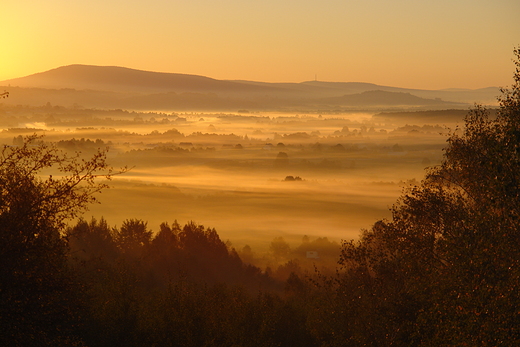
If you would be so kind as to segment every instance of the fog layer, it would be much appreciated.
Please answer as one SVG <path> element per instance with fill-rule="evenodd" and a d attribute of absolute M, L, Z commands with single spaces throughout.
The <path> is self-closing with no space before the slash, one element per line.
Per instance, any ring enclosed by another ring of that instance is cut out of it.
<path fill-rule="evenodd" d="M 118 225 L 128 218 L 138 218 L 146 221 L 155 232 L 161 222 L 177 220 L 181 223 L 192 221 L 216 228 L 221 236 L 239 249 L 248 244 L 256 250 L 267 250 L 270 241 L 275 237 L 283 236 L 288 242 L 299 242 L 302 236 L 327 237 L 334 241 L 356 238 L 362 228 L 367 228 L 378 219 L 390 216 L 389 209 L 409 180 L 420 180 L 426 167 L 439 163 L 445 142 L 446 125 L 454 126 L 463 118 L 460 111 L 413 112 L 376 114 L 364 113 L 194 113 L 133 112 L 118 110 L 108 111 L 58 107 L 48 104 L 42 107 L 12 107 L 4 105 L 0 110 L 1 141 L 9 145 L 16 144 L 24 134 L 45 133 L 45 141 L 54 141 L 62 149 L 87 155 L 98 148 L 109 148 L 108 156 L 113 167 L 130 166 L 130 172 L 115 178 L 110 189 L 99 195 L 100 204 L 92 206 L 85 218 L 104 216 L 110 223 Z"/>

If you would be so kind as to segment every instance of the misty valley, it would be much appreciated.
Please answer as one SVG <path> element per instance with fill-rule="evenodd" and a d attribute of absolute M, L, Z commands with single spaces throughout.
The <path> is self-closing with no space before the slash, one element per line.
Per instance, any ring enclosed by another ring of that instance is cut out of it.
<path fill-rule="evenodd" d="M 497 88 L 474 90 L 415 90 L 356 83 L 305 82 L 299 83 L 265 83 L 245 81 L 220 81 L 200 76 L 154 73 L 123 68 L 74 65 L 4 82 L 6 91 L 0 98 L 0 345 L 27 346 L 321 346 L 511 346 L 520 344 L 520 251 L 518 233 L 520 187 L 519 76 L 517 68 L 512 91 L 502 90 L 498 103 L 469 107 L 468 100 L 490 100 Z"/>
<path fill-rule="evenodd" d="M 421 181 L 426 168 L 440 162 L 448 131 L 462 121 L 465 110 L 448 110 L 431 112 L 369 113 L 309 113 L 297 114 L 266 112 L 244 113 L 176 113 L 83 109 L 48 105 L 39 107 L 0 106 L 1 141 L 7 145 L 17 145 L 26 134 L 45 134 L 44 141 L 56 142 L 58 147 L 71 153 L 80 152 L 86 155 L 107 147 L 109 160 L 114 167 L 129 166 L 131 171 L 114 178 L 109 189 L 99 196 L 100 204 L 92 205 L 86 216 L 104 217 L 111 223 L 119 225 L 130 216 L 148 221 L 150 227 L 155 231 L 163 221 L 195 221 L 218 229 L 220 235 L 239 249 L 249 244 L 255 251 L 266 252 L 273 237 L 283 237 L 290 243 L 297 244 L 303 236 L 326 237 L 335 241 L 356 238 L 362 228 L 368 227 L 378 219 L 389 217 L 389 209 L 409 180 Z"/>

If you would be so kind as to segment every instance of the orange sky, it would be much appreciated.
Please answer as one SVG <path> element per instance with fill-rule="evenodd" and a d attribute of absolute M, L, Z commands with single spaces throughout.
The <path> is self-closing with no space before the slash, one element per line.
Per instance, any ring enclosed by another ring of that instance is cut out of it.
<path fill-rule="evenodd" d="M 19 77 L 69 64 L 114 65 L 153 71 L 196 74 L 221 79 L 240 79 L 270 82 L 300 82 L 317 78 L 324 81 L 366 82 L 403 87 L 431 89 L 450 88 L 475 88 L 511 85 L 514 67 L 512 49 L 520 44 L 520 0 L 439 0 L 435 1 L 411 0 L 262 0 L 152 0 L 146 1 L 124 0 L 97 0 L 81 1 L 59 0 L 18 0 L 3 3 L 0 8 L 0 46 L 0 80 Z"/>

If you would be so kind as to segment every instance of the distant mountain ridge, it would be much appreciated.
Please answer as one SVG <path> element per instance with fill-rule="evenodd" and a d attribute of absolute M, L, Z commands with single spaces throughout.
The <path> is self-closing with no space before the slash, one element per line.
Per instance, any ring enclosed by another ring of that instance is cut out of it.
<path fill-rule="evenodd" d="M 216 80 L 212 78 L 196 75 L 145 71 L 115 66 L 97 66 L 76 64 L 65 66 L 19 78 L 3 81 L 2 84 L 9 84 L 22 87 L 50 88 L 57 89 L 62 88 L 102 90 L 108 91 L 137 92 L 150 92 L 183 90 L 188 91 L 199 91 L 220 89 L 225 90 L 235 90 L 244 88 L 244 86 L 234 82 Z M 262 87 L 246 86 L 245 89 L 256 90 L 262 89 Z"/>
<path fill-rule="evenodd" d="M 18 96 L 26 98 L 28 103 L 37 103 L 52 97 L 53 103 L 68 102 L 90 107 L 108 107 L 146 109 L 221 109 L 232 110 L 238 107 L 245 107 L 253 109 L 287 109 L 368 108 L 387 106 L 442 107 L 463 107 L 476 102 L 487 104 L 499 94 L 498 88 L 489 88 L 478 90 L 429 90 L 409 89 L 358 82 L 337 82 L 309 81 L 298 83 L 275 83 L 235 80 L 219 80 L 203 76 L 186 74 L 153 72 L 114 66 L 70 65 L 22 77 L 0 82 L 0 86 L 19 87 Z M 17 102 L 10 98 L 9 102 Z"/>
<path fill-rule="evenodd" d="M 328 104 L 361 106 L 370 103 L 380 105 L 392 106 L 405 105 L 409 106 L 418 105 L 442 105 L 448 102 L 437 99 L 429 99 L 423 98 L 404 92 L 392 92 L 380 90 L 370 90 L 372 91 L 367 91 L 357 94 L 345 95 L 341 97 L 334 97 L 321 99 L 321 101 Z"/>

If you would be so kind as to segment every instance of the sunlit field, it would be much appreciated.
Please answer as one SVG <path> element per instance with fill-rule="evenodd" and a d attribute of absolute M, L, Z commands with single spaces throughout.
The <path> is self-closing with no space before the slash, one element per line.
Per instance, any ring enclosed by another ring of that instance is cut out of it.
<path fill-rule="evenodd" d="M 99 195 L 99 204 L 93 205 L 84 217 L 103 217 L 112 224 L 119 225 L 127 218 L 137 218 L 147 221 L 152 231 L 157 231 L 160 223 L 177 221 L 181 223 L 192 221 L 216 228 L 223 239 L 228 240 L 238 249 L 247 244 L 259 251 L 265 251 L 273 238 L 282 236 L 289 242 L 298 243 L 305 234 L 311 237 L 325 237 L 335 241 L 357 238 L 361 229 L 368 228 L 376 221 L 390 216 L 389 209 L 409 181 L 420 181 L 427 167 L 439 164 L 449 127 L 454 128 L 460 120 L 460 112 L 450 117 L 449 111 L 444 111 L 442 119 L 429 119 L 411 111 L 409 118 L 390 119 L 370 113 L 231 113 L 189 112 L 183 113 L 108 111 L 60 108 L 48 105 L 40 108 L 3 108 L 1 140 L 6 144 L 15 144 L 17 137 L 34 133 L 45 134 L 45 141 L 57 142 L 62 150 L 87 154 L 99 148 L 108 148 L 108 158 L 114 167 L 129 166 L 131 170 L 110 182 L 112 188 Z"/>
<path fill-rule="evenodd" d="M 520 346 L 520 48 L 518 44 L 520 1 L 298 1 L 4 1 L 0 9 L 2 32 L 0 63 L 0 346 L 106 347 L 181 346 L 245 347 L 470 346 Z"/>

